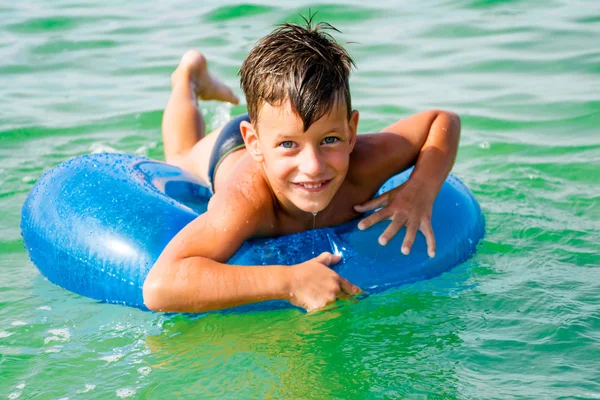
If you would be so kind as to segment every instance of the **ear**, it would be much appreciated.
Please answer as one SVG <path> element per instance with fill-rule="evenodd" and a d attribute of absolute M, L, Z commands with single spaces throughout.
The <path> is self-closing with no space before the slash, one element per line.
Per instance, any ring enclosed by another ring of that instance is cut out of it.
<path fill-rule="evenodd" d="M 257 132 L 253 124 L 245 120 L 240 122 L 240 131 L 243 139 L 245 143 L 246 148 L 255 161 L 262 162 L 264 159 L 262 152 L 260 148 L 260 144 Z"/>
<path fill-rule="evenodd" d="M 350 152 L 352 152 L 356 142 L 357 134 L 357 128 L 359 120 L 359 114 L 358 110 L 353 110 L 350 117 L 349 121 L 350 141 L 349 139 L 350 147 Z"/>

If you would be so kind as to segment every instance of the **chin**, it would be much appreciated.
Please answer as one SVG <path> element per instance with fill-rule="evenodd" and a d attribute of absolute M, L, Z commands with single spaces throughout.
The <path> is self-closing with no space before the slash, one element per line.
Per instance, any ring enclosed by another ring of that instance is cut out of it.
<path fill-rule="evenodd" d="M 309 213 L 318 213 L 322 211 L 328 207 L 332 200 L 335 192 L 332 193 L 333 186 L 325 189 L 325 191 L 320 193 L 299 193 L 296 191 L 295 195 L 290 199 L 297 208 L 302 211 Z"/>
<path fill-rule="evenodd" d="M 293 203 L 299 209 L 305 212 L 310 213 L 317 213 L 322 211 L 329 205 L 329 201 L 311 202 L 312 201 L 300 200 L 296 202 Z"/>
<path fill-rule="evenodd" d="M 305 207 L 299 207 L 299 209 L 308 213 L 314 213 L 312 214 L 318 213 L 325 209 L 326 206 L 307 206 Z"/>

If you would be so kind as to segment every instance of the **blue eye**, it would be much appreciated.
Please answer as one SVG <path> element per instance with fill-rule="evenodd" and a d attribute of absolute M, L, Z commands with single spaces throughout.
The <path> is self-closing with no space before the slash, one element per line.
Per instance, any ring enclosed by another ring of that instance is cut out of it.
<path fill-rule="evenodd" d="M 294 142 L 290 141 L 285 141 L 281 143 L 278 145 L 284 148 L 289 149 L 290 149 L 294 146 Z"/>
<path fill-rule="evenodd" d="M 332 137 L 326 137 L 323 141 L 324 144 L 331 144 L 335 143 L 340 140 L 336 137 L 330 136 Z"/>

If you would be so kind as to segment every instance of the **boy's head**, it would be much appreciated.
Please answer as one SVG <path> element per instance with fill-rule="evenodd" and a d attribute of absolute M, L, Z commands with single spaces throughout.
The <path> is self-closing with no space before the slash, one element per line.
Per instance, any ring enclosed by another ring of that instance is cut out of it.
<path fill-rule="evenodd" d="M 322 22 L 313 27 L 309 18 L 306 27 L 290 24 L 284 24 L 265 37 L 251 50 L 240 71 L 242 87 L 245 93 L 251 123 L 242 122 L 240 126 L 247 148 L 257 162 L 261 162 L 272 191 L 289 211 L 319 212 L 327 206 L 345 179 L 349 164 L 349 157 L 355 143 L 358 120 L 358 111 L 352 111 L 349 84 L 349 76 L 354 63 L 346 51 L 324 30 L 336 28 Z"/>
<path fill-rule="evenodd" d="M 240 69 L 241 85 L 246 97 L 248 112 L 251 120 L 255 125 L 260 117 L 260 111 L 265 102 L 273 106 L 278 106 L 289 100 L 293 111 L 302 119 L 304 132 L 317 120 L 331 110 L 335 104 L 343 101 L 349 119 L 351 112 L 351 99 L 349 85 L 349 76 L 354 62 L 344 48 L 336 42 L 326 30 L 337 30 L 327 23 L 311 24 L 312 17 L 305 27 L 293 24 L 283 24 L 258 42 L 251 51 Z"/>

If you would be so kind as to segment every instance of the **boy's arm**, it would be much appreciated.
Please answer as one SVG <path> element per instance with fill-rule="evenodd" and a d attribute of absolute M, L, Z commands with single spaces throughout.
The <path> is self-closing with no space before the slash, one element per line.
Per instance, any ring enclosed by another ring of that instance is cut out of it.
<path fill-rule="evenodd" d="M 359 223 L 359 228 L 365 229 L 384 219 L 388 219 L 392 221 L 378 241 L 383 245 L 387 244 L 403 225 L 408 228 L 402 248 L 404 255 L 409 253 L 418 230 L 422 231 L 427 240 L 429 256 L 435 256 L 435 240 L 431 226 L 431 207 L 442 185 L 452 168 L 457 152 L 460 134 L 460 119 L 455 113 L 433 110 L 417 114 L 397 122 L 384 129 L 379 134 L 369 135 L 367 142 L 372 158 L 378 160 L 369 165 L 368 170 L 362 169 L 381 184 L 391 176 L 413 165 L 415 166 L 410 178 L 405 184 L 361 205 L 355 207 L 356 211 L 364 212 L 384 207 Z"/>
<path fill-rule="evenodd" d="M 236 266 L 224 264 L 237 250 L 245 240 L 255 235 L 263 223 L 264 216 L 257 207 L 239 196 L 232 196 L 240 202 L 227 202 L 222 198 L 215 197 L 208 211 L 192 222 L 173 238 L 161 255 L 147 277 L 143 287 L 144 301 L 147 307 L 156 311 L 189 312 L 201 312 L 232 307 L 244 304 L 275 299 L 286 300 L 308 310 L 318 309 L 339 298 L 357 293 L 358 289 L 328 267 L 339 261 L 339 257 L 326 253 L 292 268 L 285 266 Z"/>
<path fill-rule="evenodd" d="M 460 119 L 458 115 L 449 111 L 431 110 L 400 120 L 380 132 L 389 132 L 406 139 L 409 144 L 408 150 L 410 163 L 416 165 L 410 179 L 422 181 L 431 192 L 436 196 L 452 168 L 457 153 L 461 129 Z"/>

